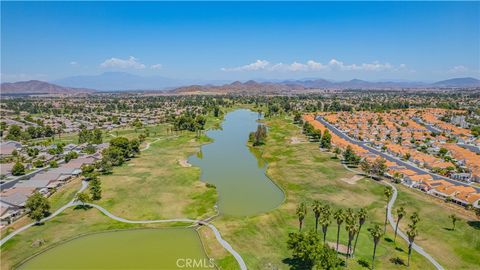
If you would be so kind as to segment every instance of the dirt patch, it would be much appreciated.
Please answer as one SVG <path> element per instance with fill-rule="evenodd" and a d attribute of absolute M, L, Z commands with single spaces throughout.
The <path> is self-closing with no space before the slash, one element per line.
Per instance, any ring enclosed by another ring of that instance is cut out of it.
<path fill-rule="evenodd" d="M 293 136 L 295 137 L 291 137 L 290 142 L 291 144 L 295 144 L 304 143 L 305 141 L 304 139 L 297 137 Z"/>
<path fill-rule="evenodd" d="M 339 244 L 338 247 L 338 252 L 342 254 L 347 254 L 348 247 L 345 245 Z M 337 246 L 336 243 L 331 242 L 327 242 L 327 245 L 331 248 L 335 249 L 335 251 Z"/>
<path fill-rule="evenodd" d="M 365 177 L 362 176 L 360 175 L 353 175 L 355 176 L 342 178 L 340 180 L 345 182 L 349 184 L 356 184 L 356 182 Z"/>
<path fill-rule="evenodd" d="M 192 165 L 185 159 L 182 159 L 178 160 L 178 162 L 179 163 L 181 167 L 191 167 Z"/>

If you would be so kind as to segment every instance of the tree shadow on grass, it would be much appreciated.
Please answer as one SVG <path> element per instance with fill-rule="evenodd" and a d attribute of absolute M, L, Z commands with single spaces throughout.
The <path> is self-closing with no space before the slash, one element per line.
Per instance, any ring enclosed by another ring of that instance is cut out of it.
<path fill-rule="evenodd" d="M 92 208 L 91 206 L 87 205 L 78 205 L 76 206 L 72 209 L 77 210 L 83 210 L 85 211 Z"/>
<path fill-rule="evenodd" d="M 282 262 L 289 265 L 290 266 L 290 270 L 308 270 L 312 269 L 312 266 L 307 264 L 304 262 L 298 259 L 294 258 L 286 258 L 282 260 Z"/>
<path fill-rule="evenodd" d="M 453 229 L 451 228 L 443 227 L 443 229 L 449 231 L 453 231 Z"/>
<path fill-rule="evenodd" d="M 384 238 L 385 241 L 390 243 L 394 241 L 390 238 L 388 237 L 387 237 Z"/>
<path fill-rule="evenodd" d="M 359 265 L 363 266 L 362 267 L 370 269 L 370 265 L 369 262 L 364 259 L 358 259 L 357 261 Z"/>
<path fill-rule="evenodd" d="M 473 228 L 477 230 L 480 230 L 480 221 L 468 221 L 467 224 Z"/>
<path fill-rule="evenodd" d="M 396 250 L 402 252 L 404 252 L 404 249 L 400 247 L 395 247 Z"/>

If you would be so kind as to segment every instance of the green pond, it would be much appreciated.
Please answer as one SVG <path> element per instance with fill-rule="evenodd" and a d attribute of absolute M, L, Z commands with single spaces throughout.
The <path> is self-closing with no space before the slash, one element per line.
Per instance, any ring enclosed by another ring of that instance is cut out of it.
<path fill-rule="evenodd" d="M 262 160 L 257 159 L 247 146 L 248 137 L 250 132 L 255 131 L 257 127 L 258 113 L 249 110 L 241 109 L 227 114 L 220 130 L 207 130 L 207 135 L 213 139 L 213 143 L 202 146 L 201 152 L 188 158 L 190 163 L 201 168 L 202 172 L 202 180 L 215 185 L 219 194 L 219 209 L 222 214 L 237 216 L 253 215 L 271 210 L 281 204 L 284 198 L 283 191 L 265 175 L 266 165 Z"/>
<path fill-rule="evenodd" d="M 108 232 L 89 235 L 67 242 L 44 252 L 24 263 L 19 269 L 213 269 L 205 254 L 200 240 L 196 231 L 192 229 L 175 228 L 173 229 L 152 229 Z M 265 175 L 266 165 L 251 152 L 246 144 L 248 140 L 249 133 L 257 129 L 258 114 L 248 110 L 237 110 L 226 115 L 221 130 L 211 130 L 206 133 L 215 141 L 203 146 L 200 153 L 189 158 L 189 162 L 201 168 L 202 172 L 202 180 L 215 185 L 219 193 L 219 208 L 223 214 L 236 216 L 253 215 L 273 209 L 283 202 L 284 193 Z"/>
<path fill-rule="evenodd" d="M 21 265 L 19 269 L 119 269 L 213 269 L 205 254 L 197 232 L 193 229 L 175 228 L 173 229 L 144 229 L 101 233 L 84 236 L 60 245 L 41 254 Z"/>

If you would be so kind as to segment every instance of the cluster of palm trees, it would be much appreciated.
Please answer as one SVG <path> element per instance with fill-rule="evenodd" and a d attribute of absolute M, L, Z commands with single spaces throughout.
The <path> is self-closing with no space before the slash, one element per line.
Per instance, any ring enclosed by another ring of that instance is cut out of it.
<path fill-rule="evenodd" d="M 360 232 L 368 216 L 366 209 L 362 208 L 356 211 L 350 208 L 345 210 L 340 208 L 336 210 L 332 209 L 328 204 L 315 200 L 312 204 L 312 210 L 315 220 L 315 232 L 317 233 L 320 226 L 323 236 L 323 242 L 326 243 L 326 237 L 329 226 L 334 220 L 337 226 L 336 247 L 337 256 L 338 255 L 341 227 L 345 222 L 345 229 L 348 235 L 348 239 L 345 265 L 348 265 L 348 259 L 354 256 Z M 370 235 L 373 239 L 374 246 L 372 260 L 372 269 L 374 269 L 374 265 L 377 246 L 381 238 L 386 232 L 386 227 L 388 211 L 388 202 L 392 194 L 392 189 L 386 186 L 384 193 L 387 200 L 387 204 L 384 227 L 383 230 L 378 224 L 368 229 Z M 407 234 L 409 243 L 408 256 L 408 267 L 410 264 L 410 260 L 412 248 L 415 238 L 418 234 L 417 225 L 420 219 L 416 211 L 410 217 L 411 222 L 408 226 Z M 299 230 L 301 233 L 308 209 L 306 202 L 301 202 L 296 209 L 296 214 L 298 218 L 299 226 Z M 401 207 L 396 210 L 397 218 L 394 241 L 395 243 L 400 221 L 406 216 L 405 208 Z"/>
<path fill-rule="evenodd" d="M 333 210 L 329 205 L 316 200 L 312 203 L 312 209 L 315 219 L 315 232 L 317 232 L 320 224 L 323 236 L 323 242 L 326 243 L 326 237 L 328 228 L 332 221 L 332 216 L 337 226 L 336 250 L 338 255 L 339 242 L 341 225 L 345 222 L 345 229 L 348 234 L 348 242 L 346 256 L 348 265 L 348 258 L 353 257 L 356 249 L 359 234 L 367 218 L 367 212 L 363 207 L 356 212 L 350 208 L 346 210 L 342 209 Z M 307 213 L 307 206 L 305 202 L 303 202 L 298 205 L 296 212 L 299 223 L 299 229 L 301 232 Z"/>

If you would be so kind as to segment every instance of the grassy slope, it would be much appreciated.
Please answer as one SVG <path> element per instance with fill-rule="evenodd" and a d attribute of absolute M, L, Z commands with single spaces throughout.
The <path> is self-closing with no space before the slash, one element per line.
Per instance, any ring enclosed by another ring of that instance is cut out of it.
<path fill-rule="evenodd" d="M 419 226 L 419 235 L 416 239 L 416 243 L 420 245 L 443 265 L 447 269 L 478 269 L 480 260 L 480 221 L 475 221 L 472 213 L 464 212 L 463 208 L 455 207 L 438 199 L 430 197 L 405 187 L 401 187 L 399 196 L 395 208 L 402 206 L 407 210 L 408 216 L 413 212 L 417 211 L 421 219 Z M 455 230 L 451 232 L 452 224 L 448 215 L 455 214 L 461 219 L 457 221 Z M 406 222 L 401 222 L 401 228 L 405 229 L 409 218 L 405 218 Z"/>
<path fill-rule="evenodd" d="M 268 144 L 258 151 L 269 164 L 267 174 L 287 191 L 287 198 L 280 208 L 262 215 L 239 220 L 232 218 L 219 218 L 214 222 L 224 237 L 244 257 L 251 269 L 270 269 L 271 264 L 285 270 L 289 267 L 281 261 L 290 255 L 285 244 L 289 232 L 297 230 L 297 222 L 294 214 L 297 203 L 302 200 L 320 199 L 329 202 L 332 206 L 357 208 L 363 206 L 369 209 L 370 219 L 362 230 L 356 257 L 370 261 L 373 244 L 366 231 L 372 220 L 382 223 L 384 211 L 383 187 L 368 180 L 361 180 L 354 185 L 348 184 L 340 179 L 351 177 L 351 173 L 343 169 L 337 160 L 332 160 L 329 154 L 321 153 L 314 143 L 290 144 L 290 138 L 294 136 L 301 137 L 298 127 L 283 119 L 277 118 L 269 121 L 270 131 Z M 104 179 L 105 198 L 102 203 L 115 213 L 133 219 L 179 215 L 195 216 L 207 213 L 216 195 L 199 195 L 198 190 L 208 190 L 197 182 L 199 173 L 198 168 L 183 168 L 178 165 L 177 158 L 185 158 L 207 138 L 192 143 L 194 134 L 185 133 L 171 142 L 159 141 L 137 158 L 128 163 L 138 165 L 115 168 L 114 174 Z M 455 233 L 442 229 L 451 226 L 446 213 L 442 213 L 443 207 L 433 204 L 423 195 L 406 189 L 401 192 L 398 205 L 404 204 L 409 212 L 414 208 L 419 211 L 422 218 L 418 243 L 422 245 L 449 269 L 471 269 L 479 251 L 478 232 L 463 221 L 459 221 Z M 30 229 L 16 237 L 1 248 L 2 256 L 1 269 L 7 269 L 29 256 L 58 242 L 83 233 L 123 228 L 132 228 L 133 226 L 112 221 L 95 210 L 84 211 L 71 209 L 44 225 Z M 202 228 L 200 232 L 208 253 L 219 260 L 224 269 L 236 269 L 236 262 L 215 241 L 209 231 Z M 406 253 L 395 249 L 393 244 L 382 240 L 377 253 L 377 269 L 402 269 L 389 262 L 390 258 L 397 256 L 406 259 Z M 181 187 L 190 191 L 190 196 L 185 196 L 188 204 L 176 205 L 171 211 L 164 203 L 173 203 L 167 197 L 155 195 L 149 188 L 160 194 L 164 191 L 164 184 L 168 193 Z M 51 198 L 54 208 L 71 198 L 79 183 L 75 183 Z M 132 181 L 121 176 L 135 168 L 136 172 L 127 176 L 138 180 L 132 182 L 136 187 L 140 184 L 149 195 L 135 193 L 135 189 L 122 189 L 120 183 Z M 422 257 L 414 253 L 412 260 L 412 269 L 433 269 Z M 332 224 L 329 229 L 328 239 L 335 242 L 336 226 Z M 46 245 L 32 248 L 31 243 L 37 239 L 46 239 Z M 313 219 L 311 211 L 307 218 L 306 228 L 313 228 Z M 151 142 L 165 130 L 159 125 L 156 136 L 151 130 Z M 342 243 L 346 243 L 346 233 L 342 225 L 341 233 Z M 361 269 L 357 262 L 350 264 L 350 269 Z M 137 136 L 133 130 L 120 135 Z M 218 125 L 219 120 L 209 121 L 209 126 Z M 406 245 L 402 241 L 398 246 L 406 252 Z M 160 175 L 169 175 L 173 178 L 163 179 Z M 116 202 L 112 203 L 112 198 L 124 198 Z M 390 229 L 386 237 L 393 238 Z M 202 206 L 198 208 L 194 202 L 200 202 Z M 127 207 L 127 211 L 122 210 L 120 205 Z M 150 164 L 151 158 L 157 161 Z M 184 180 L 177 183 L 176 178 Z M 193 198 L 195 193 L 201 197 Z M 440 224 L 435 227 L 430 224 Z"/>
<path fill-rule="evenodd" d="M 139 219 L 170 217 L 198 217 L 213 213 L 212 209 L 217 197 L 216 191 L 207 187 L 202 183 L 198 181 L 200 170 L 196 168 L 182 168 L 177 161 L 178 157 L 184 159 L 190 154 L 194 153 L 200 145 L 209 140 L 205 136 L 197 140 L 192 132 L 182 132 L 177 138 L 166 140 L 161 140 L 153 144 L 137 158 L 133 159 L 121 167 L 115 167 L 112 175 L 102 177 L 104 198 L 98 202 L 114 213 L 126 218 Z M 93 208 L 87 211 L 69 209 L 43 225 L 33 227 L 18 235 L 1 247 L 1 269 L 9 269 L 30 256 L 55 245 L 59 242 L 67 240 L 82 234 L 109 230 L 148 227 L 158 227 L 182 225 L 181 223 L 175 224 L 163 224 L 135 225 L 116 222 L 106 217 Z M 72 199 L 79 186 L 81 181 L 73 181 L 51 196 L 52 211 Z M 165 125 L 149 128 L 151 136 L 147 141 L 153 142 L 156 137 L 167 137 Z M 131 138 L 139 136 L 132 130 L 119 132 L 119 135 Z M 220 119 L 209 118 L 208 127 L 212 128 L 218 126 Z M 40 239 L 45 240 L 45 244 L 39 247 L 32 246 L 33 242 Z M 22 225 L 27 224 L 31 221 L 26 217 L 13 225 Z M 178 205 L 171 200 L 172 194 L 182 203 Z M 128 185 L 128 188 L 121 188 Z M 128 211 L 123 210 L 124 206 Z"/>
<path fill-rule="evenodd" d="M 288 233 L 298 230 L 295 208 L 300 201 L 317 199 L 327 202 L 332 206 L 337 207 L 368 208 L 370 216 L 361 233 L 358 246 L 356 259 L 349 264 L 349 269 L 363 269 L 357 262 L 358 258 L 370 262 L 373 248 L 373 243 L 366 230 L 374 219 L 378 224 L 383 222 L 385 201 L 383 197 L 383 186 L 368 180 L 362 179 L 352 186 L 341 179 L 354 176 L 350 172 L 346 171 L 337 160 L 332 159 L 332 155 L 320 152 L 317 145 L 312 143 L 291 144 L 289 139 L 293 136 L 301 137 L 299 128 L 293 125 L 290 120 L 277 118 L 267 121 L 269 127 L 269 136 L 267 144 L 260 149 L 261 155 L 269 164 L 267 174 L 286 191 L 286 201 L 277 209 L 259 216 L 240 219 L 222 217 L 214 221 L 224 237 L 243 256 L 250 268 L 255 269 L 286 269 L 290 267 L 282 261 L 291 255 L 286 247 Z M 389 260 L 394 257 L 406 258 L 407 245 L 400 240 L 397 251 L 393 243 L 382 240 L 377 251 L 376 266 L 380 269 L 398 269 L 405 268 L 392 264 Z M 413 254 L 411 269 L 432 269 L 431 265 L 417 254 Z M 218 255 L 217 258 L 224 269 L 236 269 L 236 262 L 229 257 L 223 260 Z M 328 237 L 329 241 L 335 241 L 336 233 L 336 224 L 329 227 Z M 307 215 L 306 226 L 307 230 L 314 228 L 314 220 L 311 212 Z M 341 243 L 346 244 L 346 233 L 343 225 L 341 231 Z M 391 230 L 387 230 L 387 237 L 393 238 Z"/>
<path fill-rule="evenodd" d="M 181 167 L 178 161 L 184 159 L 195 152 L 199 144 L 208 141 L 205 137 L 196 140 L 194 134 L 186 132 L 177 136 L 172 134 L 167 135 L 170 139 L 160 140 L 151 144 L 150 148 L 142 152 L 141 156 L 115 169 L 114 174 L 101 177 L 104 191 L 103 197 L 98 203 L 113 213 L 124 218 L 140 220 L 185 217 L 195 218 L 214 214 L 214 205 L 216 201 L 216 193 L 214 189 L 208 188 L 198 180 L 200 176 L 200 169 L 191 167 L 187 168 Z"/>

